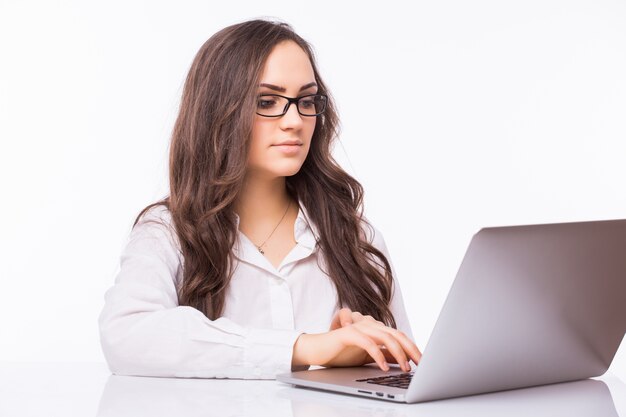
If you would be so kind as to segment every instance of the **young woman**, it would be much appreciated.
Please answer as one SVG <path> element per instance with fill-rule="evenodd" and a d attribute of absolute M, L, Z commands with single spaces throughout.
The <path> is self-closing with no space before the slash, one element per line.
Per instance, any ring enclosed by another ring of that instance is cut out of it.
<path fill-rule="evenodd" d="M 311 47 L 286 24 L 256 19 L 225 28 L 210 38 L 201 48 L 193 62 L 184 87 L 180 112 L 174 127 L 170 151 L 170 196 L 145 208 L 137 218 L 124 251 L 114 286 L 106 293 L 104 307 L 99 320 L 102 347 L 111 371 L 116 374 L 188 377 L 272 378 L 277 374 L 311 366 L 355 366 L 376 362 L 385 371 L 390 361 L 408 372 L 410 359 L 416 364 L 422 355 L 411 339 L 411 332 L 384 240 L 362 215 L 362 186 L 335 163 L 330 150 L 338 131 L 338 118 L 333 100 L 316 67 Z"/>

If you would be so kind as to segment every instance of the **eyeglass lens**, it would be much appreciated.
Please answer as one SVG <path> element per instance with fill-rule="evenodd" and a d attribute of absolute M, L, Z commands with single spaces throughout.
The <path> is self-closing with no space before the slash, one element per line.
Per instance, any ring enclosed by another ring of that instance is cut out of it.
<path fill-rule="evenodd" d="M 289 102 L 286 98 L 276 95 L 260 95 L 257 102 L 257 113 L 264 116 L 280 116 L 286 112 L 286 108 Z M 311 95 L 307 96 L 299 97 L 297 104 L 299 113 L 308 116 L 312 116 L 320 114 L 324 111 L 326 103 L 326 97 L 322 95 Z"/>

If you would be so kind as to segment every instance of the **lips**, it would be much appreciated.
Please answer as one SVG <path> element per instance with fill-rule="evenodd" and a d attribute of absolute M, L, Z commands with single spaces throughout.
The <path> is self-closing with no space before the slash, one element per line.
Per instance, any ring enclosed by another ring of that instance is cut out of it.
<path fill-rule="evenodd" d="M 289 157 L 296 156 L 301 154 L 301 148 L 303 147 L 303 143 L 298 140 L 288 140 L 270 146 L 282 154 Z"/>
<path fill-rule="evenodd" d="M 282 145 L 291 146 L 295 145 L 299 146 L 302 146 L 303 143 L 301 141 L 297 140 L 288 140 L 272 145 L 273 146 L 284 146 Z"/>

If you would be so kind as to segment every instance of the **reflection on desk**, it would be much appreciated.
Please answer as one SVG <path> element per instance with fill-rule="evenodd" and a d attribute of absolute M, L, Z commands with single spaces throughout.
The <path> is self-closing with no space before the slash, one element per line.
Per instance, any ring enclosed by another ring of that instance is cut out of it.
<path fill-rule="evenodd" d="M 161 416 L 182 415 L 187 417 L 215 415 L 222 416 L 291 416 L 295 417 L 324 416 L 383 416 L 387 417 L 414 416 L 478 416 L 482 417 L 499 416 L 567 417 L 588 416 L 617 417 L 617 413 L 609 388 L 602 380 L 587 380 L 417 404 L 399 404 L 293 387 L 273 381 L 181 379 L 110 376 L 103 392 L 97 417 L 124 416 Z M 614 383 L 623 385 L 618 379 Z"/>
<path fill-rule="evenodd" d="M 390 407 L 364 403 L 356 407 L 343 402 L 337 395 L 313 402 L 310 398 L 291 390 L 287 395 L 292 400 L 293 416 L 387 416 L 391 417 L 416 416 L 443 417 L 457 416 L 476 417 L 523 417 L 556 417 L 561 416 L 576 417 L 589 416 L 618 417 L 609 389 L 604 382 L 596 380 L 586 380 L 575 382 L 466 397 L 416 404 L 394 404 Z"/>
<path fill-rule="evenodd" d="M 0 363 L 0 417 L 81 417 L 97 415 L 101 417 L 220 416 L 322 417 L 349 416 L 456 416 L 504 417 L 517 416 L 561 416 L 626 417 L 626 385 L 610 373 L 597 379 L 418 404 L 399 404 L 370 399 L 297 388 L 276 381 L 156 378 L 112 376 L 104 363 Z"/>

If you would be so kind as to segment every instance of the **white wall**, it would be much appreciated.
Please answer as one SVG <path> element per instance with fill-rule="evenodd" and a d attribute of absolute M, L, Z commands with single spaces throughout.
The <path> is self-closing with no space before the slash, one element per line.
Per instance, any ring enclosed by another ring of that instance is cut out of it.
<path fill-rule="evenodd" d="M 121 250 L 137 211 L 167 192 L 167 146 L 184 78 L 197 49 L 211 34 L 227 25 L 252 17 L 275 16 L 287 21 L 316 48 L 322 73 L 339 103 L 344 133 L 335 155 L 366 187 L 366 214 L 384 234 L 403 288 L 418 345 L 424 346 L 472 234 L 482 226 L 618 218 L 626 217 L 624 142 L 626 131 L 626 3 L 619 1 L 462 1 L 380 2 L 370 6 L 354 2 L 320 1 L 308 5 L 293 1 L 241 2 L 143 2 L 17 1 L 0 2 L 0 188 L 3 194 L 0 215 L 0 246 L 2 285 L 0 293 L 0 360 L 101 361 L 96 320 L 103 303 L 103 292 L 112 284 Z M 626 349 L 623 345 L 611 370 L 626 381 Z"/>

